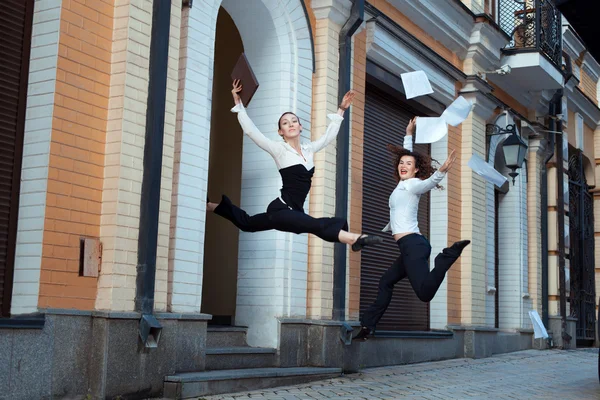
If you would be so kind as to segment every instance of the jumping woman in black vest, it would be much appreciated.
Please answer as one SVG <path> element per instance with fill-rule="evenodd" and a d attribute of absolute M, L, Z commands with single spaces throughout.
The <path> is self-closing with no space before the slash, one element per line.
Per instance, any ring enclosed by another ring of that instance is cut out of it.
<path fill-rule="evenodd" d="M 233 84 L 232 93 L 235 105 L 231 111 L 238 114 L 238 120 L 244 132 L 262 149 L 269 153 L 274 159 L 283 181 L 281 196 L 273 200 L 269 205 L 266 212 L 250 216 L 243 210 L 233 204 L 227 196 L 223 195 L 220 204 L 207 202 L 207 211 L 212 211 L 230 221 L 242 231 L 249 232 L 276 230 L 298 234 L 311 233 L 329 242 L 339 242 L 351 245 L 353 251 L 359 251 L 365 246 L 381 243 L 383 239 L 377 236 L 369 236 L 348 232 L 348 224 L 345 218 L 314 218 L 304 212 L 303 206 L 311 185 L 314 169 L 313 156 L 336 138 L 346 109 L 350 106 L 355 94 L 352 90 L 345 95 L 336 114 L 328 114 L 331 121 L 324 135 L 315 141 L 301 144 L 300 137 L 302 126 L 299 119 L 294 113 L 286 112 L 279 118 L 279 134 L 283 140 L 274 141 L 267 138 L 262 134 L 250 119 L 238 94 L 242 89 L 238 79 Z"/>
<path fill-rule="evenodd" d="M 418 298 L 425 303 L 432 300 L 444 279 L 446 273 L 461 254 L 463 249 L 469 244 L 469 240 L 460 241 L 445 249 L 435 257 L 434 268 L 430 271 L 429 260 L 431 249 L 430 243 L 420 232 L 417 219 L 420 196 L 437 187 L 441 188 L 439 184 L 451 168 L 456 158 L 454 149 L 438 171 L 432 166 L 432 160 L 429 156 L 413 151 L 412 136 L 417 118 L 413 118 L 407 126 L 403 147 L 388 146 L 395 157 L 395 176 L 399 184 L 389 197 L 390 221 L 383 231 L 391 230 L 401 254 L 380 279 L 377 298 L 373 304 L 366 310 L 361 319 L 361 329 L 353 339 L 364 340 L 370 335 L 390 304 L 394 285 L 407 276 Z"/>

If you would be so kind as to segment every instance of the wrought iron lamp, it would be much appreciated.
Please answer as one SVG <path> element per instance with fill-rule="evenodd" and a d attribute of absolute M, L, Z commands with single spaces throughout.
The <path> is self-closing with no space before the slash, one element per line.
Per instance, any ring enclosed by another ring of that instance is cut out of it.
<path fill-rule="evenodd" d="M 515 179 L 519 174 L 515 171 L 522 167 L 528 147 L 519 136 L 517 133 L 516 125 L 512 124 L 508 125 L 504 128 L 494 124 L 486 124 L 486 136 L 492 136 L 497 135 L 510 134 L 503 143 L 503 149 L 505 164 L 511 171 L 508 175 L 512 177 L 513 185 L 515 184 Z"/>

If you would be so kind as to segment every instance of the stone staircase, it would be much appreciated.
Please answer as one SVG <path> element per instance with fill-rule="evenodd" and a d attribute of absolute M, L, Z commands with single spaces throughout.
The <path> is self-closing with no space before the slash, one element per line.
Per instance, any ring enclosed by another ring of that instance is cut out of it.
<path fill-rule="evenodd" d="M 246 342 L 246 336 L 247 328 L 241 327 L 207 327 L 206 362 L 206 370 L 222 370 L 235 369 L 266 368 L 275 367 L 277 363 L 277 349 L 252 347 L 248 346 Z"/>
<path fill-rule="evenodd" d="M 207 330 L 205 371 L 181 373 L 165 377 L 163 397 L 171 399 L 181 399 L 196 398 L 203 395 L 229 393 L 301 383 L 338 376 L 342 373 L 341 368 L 323 368 L 307 367 L 279 368 L 277 349 L 252 347 L 248 346 L 246 339 L 247 328 L 226 326 L 209 326 Z"/>

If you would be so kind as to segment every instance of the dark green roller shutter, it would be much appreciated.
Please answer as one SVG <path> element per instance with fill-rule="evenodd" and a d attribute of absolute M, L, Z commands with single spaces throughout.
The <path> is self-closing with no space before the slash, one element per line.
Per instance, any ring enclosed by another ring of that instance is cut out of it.
<path fill-rule="evenodd" d="M 416 113 L 396 99 L 368 84 L 366 95 L 364 133 L 363 207 L 362 222 L 363 232 L 372 233 L 380 232 L 389 220 L 388 198 L 397 184 L 394 177 L 393 159 L 387 149 L 387 144 L 401 145 L 408 122 Z M 392 302 L 377 327 L 380 331 L 429 330 L 429 304 L 421 302 L 414 293 L 406 278 L 395 286 Z M 361 285 L 360 306 L 361 314 L 375 300 L 380 277 L 392 264 L 399 255 L 397 246 L 389 232 L 384 234 L 385 241 L 383 245 L 364 248 L 361 257 Z M 429 194 L 421 196 L 419 207 L 419 226 L 421 233 L 428 237 L 429 233 Z M 430 155 L 429 145 L 415 145 L 416 150 Z"/>

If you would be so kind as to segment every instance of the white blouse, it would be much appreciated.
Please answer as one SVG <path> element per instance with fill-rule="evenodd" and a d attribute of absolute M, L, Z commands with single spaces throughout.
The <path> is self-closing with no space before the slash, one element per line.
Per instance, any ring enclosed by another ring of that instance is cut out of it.
<path fill-rule="evenodd" d="M 249 117 L 244 106 L 240 103 L 231 109 L 231 112 L 238 113 L 238 119 L 244 133 L 248 135 L 259 147 L 269 153 L 274 159 L 278 169 L 286 168 L 298 164 L 304 165 L 307 170 L 311 170 L 314 166 L 314 162 L 313 155 L 325 147 L 336 138 L 342 122 L 344 118 L 336 114 L 328 114 L 328 117 L 331 121 L 328 126 L 325 133 L 320 138 L 315 141 L 301 144 L 302 155 L 282 139 L 276 140 L 269 139 L 262 134 Z"/>
<path fill-rule="evenodd" d="M 417 178 L 411 178 L 399 182 L 389 199 L 390 215 L 390 221 L 382 231 L 390 231 L 394 234 L 407 233 L 420 233 L 418 225 L 418 209 L 420 196 L 435 188 L 443 179 L 447 175 L 444 172 L 436 171 L 432 176 L 424 180 Z M 412 135 L 405 136 L 403 147 L 409 151 L 413 150 Z"/>

